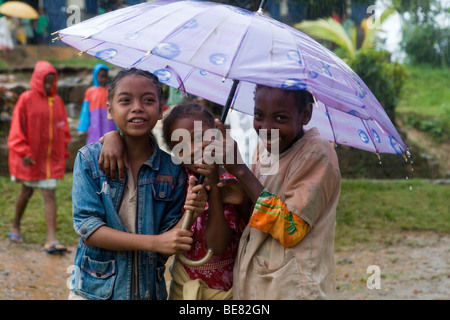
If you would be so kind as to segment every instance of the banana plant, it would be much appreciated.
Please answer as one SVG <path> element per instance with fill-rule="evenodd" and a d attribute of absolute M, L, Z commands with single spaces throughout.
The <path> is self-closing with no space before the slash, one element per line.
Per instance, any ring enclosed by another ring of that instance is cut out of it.
<path fill-rule="evenodd" d="M 310 21 L 308 20 L 295 24 L 294 27 L 306 33 L 316 39 L 330 41 L 340 47 L 343 54 L 342 58 L 350 60 L 354 59 L 357 51 L 360 49 L 374 47 L 376 39 L 377 32 L 382 31 L 381 26 L 396 10 L 392 6 L 388 6 L 382 13 L 377 24 L 368 28 L 360 47 L 357 47 L 357 31 L 355 26 L 350 27 L 348 33 L 340 23 L 331 18 L 321 19 Z"/>

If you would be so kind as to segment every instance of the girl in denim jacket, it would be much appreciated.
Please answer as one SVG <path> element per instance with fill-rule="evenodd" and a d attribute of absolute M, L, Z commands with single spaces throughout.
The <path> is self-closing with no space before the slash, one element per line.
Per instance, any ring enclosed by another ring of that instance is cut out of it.
<path fill-rule="evenodd" d="M 148 72 L 135 69 L 129 69 L 119 73 L 112 83 L 108 99 L 108 119 L 114 120 L 124 140 L 128 156 L 129 167 L 124 181 L 116 181 L 107 177 L 99 167 L 99 159 L 102 146 L 99 142 L 80 148 L 75 162 L 73 178 L 73 216 L 75 232 L 81 237 L 76 254 L 70 284 L 70 299 L 167 299 L 167 292 L 164 278 L 165 264 L 168 256 L 190 250 L 192 242 L 192 232 L 180 229 L 181 222 L 182 203 L 186 210 L 194 210 L 194 219 L 204 212 L 206 201 L 206 194 L 203 187 L 190 180 L 188 190 L 186 194 L 186 175 L 183 169 L 172 162 L 170 155 L 161 150 L 150 134 L 157 121 L 162 118 L 162 89 L 157 77 Z"/>

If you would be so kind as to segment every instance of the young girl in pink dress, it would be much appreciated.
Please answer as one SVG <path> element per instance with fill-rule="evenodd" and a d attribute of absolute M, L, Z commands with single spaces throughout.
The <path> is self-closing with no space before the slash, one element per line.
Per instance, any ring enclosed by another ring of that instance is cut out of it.
<path fill-rule="evenodd" d="M 169 299 L 232 299 L 233 269 L 237 251 L 242 227 L 239 211 L 239 206 L 224 202 L 230 202 L 223 198 L 223 191 L 217 185 L 219 181 L 234 179 L 222 166 L 202 164 L 197 164 L 194 158 L 196 147 L 201 147 L 203 152 L 205 148 L 210 142 L 205 134 L 207 130 L 215 128 L 214 117 L 207 108 L 196 104 L 177 105 L 163 121 L 163 137 L 170 150 L 177 146 L 184 146 L 186 150 L 190 150 L 190 154 L 178 154 L 184 158 L 181 164 L 186 170 L 188 176 L 205 176 L 205 183 L 209 188 L 207 206 L 204 213 L 193 224 L 191 228 L 194 242 L 192 249 L 184 254 L 188 259 L 196 261 L 205 256 L 209 248 L 213 248 L 214 255 L 209 262 L 199 267 L 189 267 L 176 259 L 172 267 L 172 281 Z M 172 135 L 176 129 L 181 129 L 188 134 L 190 146 L 181 138 L 177 139 L 177 133 L 174 140 Z"/>

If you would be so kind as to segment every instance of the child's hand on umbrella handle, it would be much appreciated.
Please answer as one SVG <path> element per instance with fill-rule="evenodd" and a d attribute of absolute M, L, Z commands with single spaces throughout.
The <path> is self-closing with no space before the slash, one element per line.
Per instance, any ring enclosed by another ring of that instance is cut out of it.
<path fill-rule="evenodd" d="M 185 207 L 186 211 L 184 215 L 181 229 L 186 230 L 190 230 L 193 221 L 195 221 L 199 215 L 203 214 L 205 208 L 207 196 L 206 195 L 206 191 L 203 185 L 195 185 L 195 178 L 191 177 L 189 180 L 188 193 L 186 198 L 186 202 Z M 187 259 L 183 254 L 177 254 L 177 259 L 182 263 L 189 266 L 193 267 L 197 267 L 202 265 L 206 263 L 210 260 L 213 255 L 213 250 L 209 248 L 207 253 L 202 259 L 195 261 Z"/>
<path fill-rule="evenodd" d="M 116 171 L 119 170 L 119 180 L 123 180 L 125 177 L 125 168 L 129 168 L 129 165 L 126 151 L 125 150 L 125 145 L 118 131 L 113 131 L 106 133 L 102 138 L 98 141 L 103 144 L 99 159 L 99 168 L 105 173 L 107 177 L 111 178 L 112 180 L 116 180 Z"/>
<path fill-rule="evenodd" d="M 216 164 L 209 164 L 203 163 L 201 164 L 195 164 L 196 168 L 197 168 L 197 172 L 205 177 L 203 184 L 205 186 L 206 190 L 210 191 L 211 187 L 212 186 L 217 184 L 219 180 L 218 165 Z"/>
<path fill-rule="evenodd" d="M 215 118 L 215 123 L 218 130 L 221 132 L 223 140 L 222 139 L 218 139 L 212 142 L 211 144 L 216 152 L 215 155 L 216 158 L 223 159 L 223 164 L 226 170 L 230 173 L 236 176 L 236 172 L 242 165 L 246 166 L 242 158 L 237 144 L 235 140 L 231 136 L 227 134 L 224 124 L 219 120 Z"/>
<path fill-rule="evenodd" d="M 220 179 L 217 185 L 221 190 L 222 200 L 224 204 L 238 205 L 243 203 L 246 197 L 246 194 L 244 189 L 237 179 L 233 178 Z"/>
<path fill-rule="evenodd" d="M 207 193 L 205 187 L 202 185 L 196 185 L 195 177 L 191 177 L 189 180 L 188 190 L 184 207 L 185 211 L 192 211 L 193 213 L 192 221 L 189 221 L 189 225 L 191 226 L 193 222 L 200 216 L 204 213 L 206 205 L 207 199 Z"/>

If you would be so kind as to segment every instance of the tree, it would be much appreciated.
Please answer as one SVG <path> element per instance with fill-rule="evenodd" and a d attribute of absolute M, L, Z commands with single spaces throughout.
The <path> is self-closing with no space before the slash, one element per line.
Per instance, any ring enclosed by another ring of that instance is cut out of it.
<path fill-rule="evenodd" d="M 401 45 L 407 56 L 410 63 L 415 63 L 446 67 L 450 66 L 450 25 L 439 23 L 439 21 L 449 21 L 450 11 L 450 6 L 448 1 L 436 0 L 392 0 L 393 5 L 401 15 L 403 22 Z"/>
<path fill-rule="evenodd" d="M 357 34 L 357 30 L 355 26 L 350 27 L 348 33 L 344 28 L 342 24 L 331 18 L 314 20 L 315 21 L 305 21 L 295 24 L 294 27 L 310 35 L 315 39 L 329 41 L 337 45 L 340 49 L 337 53 L 346 60 L 351 60 L 355 58 L 357 50 L 365 48 L 374 48 L 376 40 L 376 35 L 381 29 L 379 28 L 387 18 L 397 11 L 392 6 L 388 6 L 382 13 L 377 23 L 368 27 L 361 45 L 358 48 Z"/>

